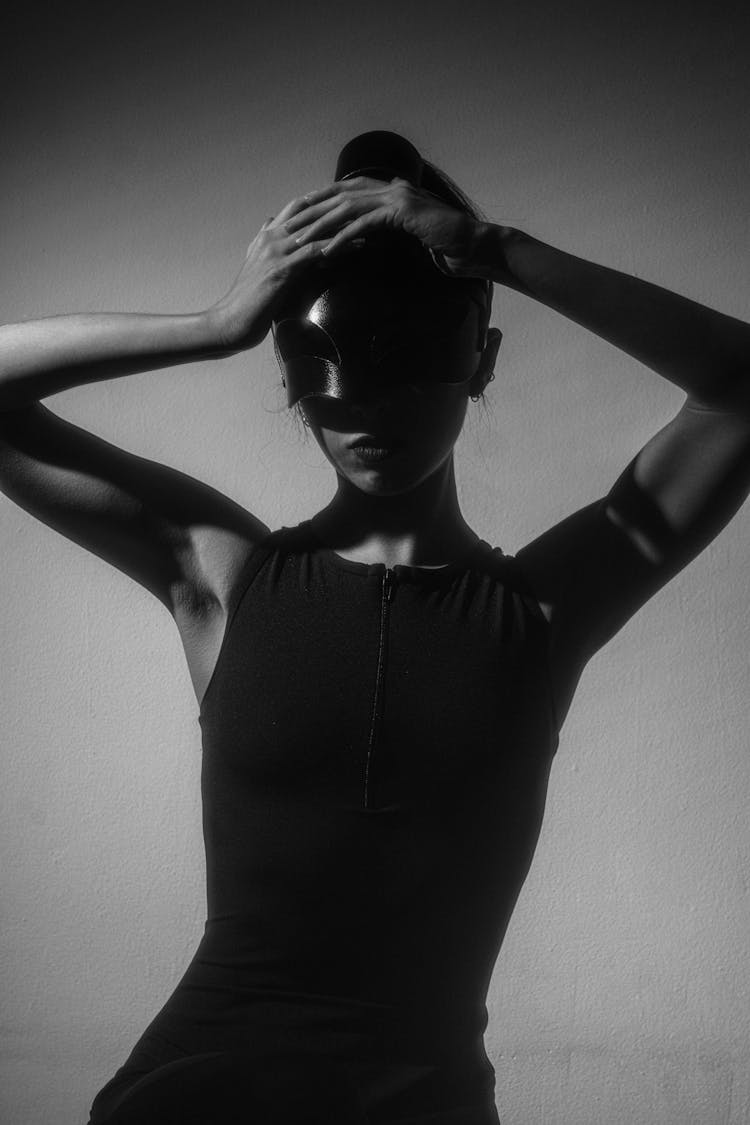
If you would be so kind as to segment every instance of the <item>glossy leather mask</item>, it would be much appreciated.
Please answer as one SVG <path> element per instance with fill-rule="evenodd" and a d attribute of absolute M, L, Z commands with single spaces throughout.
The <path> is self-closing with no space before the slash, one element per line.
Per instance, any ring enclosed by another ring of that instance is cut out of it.
<path fill-rule="evenodd" d="M 485 311 L 470 300 L 420 294 L 398 301 L 364 284 L 332 287 L 316 297 L 305 316 L 282 319 L 275 327 L 275 344 L 290 407 L 302 398 L 317 394 L 347 401 L 360 399 L 395 384 L 421 382 L 462 383 L 474 376 L 481 353 L 480 329 Z"/>
<path fill-rule="evenodd" d="M 283 313 L 273 325 L 273 337 L 289 407 L 306 396 L 321 395 L 347 401 L 359 399 L 393 384 L 418 382 L 462 383 L 474 376 L 484 344 L 489 310 L 488 282 L 473 278 L 450 278 L 436 267 L 427 249 L 414 237 L 386 231 L 367 237 L 365 246 L 344 260 L 311 269 L 311 276 L 290 296 Z M 356 137 L 344 147 L 337 162 L 336 181 L 363 174 L 386 180 L 401 176 L 418 185 L 422 175 L 422 160 L 414 146 L 395 133 L 373 132 Z"/>

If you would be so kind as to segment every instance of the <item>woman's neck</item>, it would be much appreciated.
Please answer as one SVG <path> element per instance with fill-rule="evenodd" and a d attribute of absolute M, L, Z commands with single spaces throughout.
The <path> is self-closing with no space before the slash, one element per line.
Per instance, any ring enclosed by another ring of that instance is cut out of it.
<path fill-rule="evenodd" d="M 464 520 L 458 502 L 453 461 L 451 456 L 441 469 L 408 493 L 389 496 L 366 494 L 340 477 L 337 493 L 327 506 L 315 515 L 310 521 L 317 536 L 325 545 L 349 560 L 364 563 L 382 563 L 390 567 L 397 565 L 435 567 L 458 561 L 477 543 L 479 537 Z"/>

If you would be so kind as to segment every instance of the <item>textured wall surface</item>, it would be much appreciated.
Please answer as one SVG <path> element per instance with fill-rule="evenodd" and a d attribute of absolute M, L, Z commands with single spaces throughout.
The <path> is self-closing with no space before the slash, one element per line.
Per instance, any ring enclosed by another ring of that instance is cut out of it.
<path fill-rule="evenodd" d="M 366 128 L 401 130 L 461 184 L 493 220 L 516 226 L 569 251 L 654 281 L 737 316 L 748 317 L 748 34 L 740 6 L 489 4 L 323 4 L 319 10 L 265 0 L 252 5 L 73 6 L 28 6 L 6 34 L 2 183 L 2 320 L 85 310 L 186 312 L 206 306 L 227 290 L 260 223 L 295 195 L 330 181 L 339 145 Z M 750 839 L 748 507 L 710 547 L 632 619 L 588 666 L 562 733 L 540 845 L 492 980 L 488 1037 L 503 1125 L 742 1125 L 750 1119 Z M 0 497 L 2 999 L 0 1118 L 11 1125 L 83 1125 L 94 1092 L 109 1078 L 178 981 L 201 935 L 204 915 L 197 708 L 174 622 L 151 594 Z M 508 552 L 606 490 L 640 446 L 678 410 L 683 393 L 586 331 L 516 294 L 497 289 L 494 320 L 506 335 L 488 412 L 472 403 L 456 459 L 461 507 L 473 529 Z M 51 409 L 122 447 L 181 469 L 223 490 L 274 528 L 310 516 L 329 500 L 335 481 L 330 465 L 288 416 L 269 340 L 248 354 L 73 389 L 46 400 Z"/>

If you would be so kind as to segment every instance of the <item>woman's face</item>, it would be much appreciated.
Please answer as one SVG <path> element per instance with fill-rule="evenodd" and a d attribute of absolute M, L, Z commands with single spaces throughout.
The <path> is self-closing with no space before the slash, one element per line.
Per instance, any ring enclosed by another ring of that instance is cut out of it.
<path fill-rule="evenodd" d="M 415 380 L 414 384 L 406 384 L 350 402 L 317 395 L 304 399 L 301 404 L 309 426 L 323 452 L 339 475 L 364 492 L 391 495 L 412 490 L 439 469 L 450 455 L 463 426 L 467 405 L 467 386 L 458 384 L 432 383 Z M 371 438 L 366 445 L 386 448 L 389 454 L 383 459 L 374 459 L 351 445 L 362 437 Z"/>
<path fill-rule="evenodd" d="M 349 285 L 329 291 L 308 310 L 300 341 L 308 331 L 311 351 L 324 349 L 326 338 L 334 343 L 338 354 L 337 373 L 342 397 L 325 394 L 308 394 L 298 402 L 321 449 L 339 475 L 361 490 L 375 494 L 394 494 L 411 490 L 437 470 L 451 454 L 464 422 L 470 384 L 446 382 L 444 378 L 475 373 L 482 357 L 477 347 L 482 310 L 471 300 L 461 305 L 403 291 L 399 297 L 372 287 Z M 373 439 L 366 444 L 389 449 L 388 456 L 377 460 L 354 448 L 352 443 L 364 437 Z M 315 348 L 315 335 L 321 330 L 320 349 Z"/>

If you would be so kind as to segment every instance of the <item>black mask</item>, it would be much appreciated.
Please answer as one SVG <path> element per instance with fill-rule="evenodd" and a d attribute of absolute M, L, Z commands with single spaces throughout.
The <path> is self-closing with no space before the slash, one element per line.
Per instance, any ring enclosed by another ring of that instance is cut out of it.
<path fill-rule="evenodd" d="M 468 381 L 476 371 L 487 327 L 488 285 L 481 279 L 449 278 L 436 267 L 427 249 L 414 237 L 386 232 L 368 237 L 366 245 L 346 258 L 321 268 L 314 278 L 308 277 L 288 299 L 283 317 L 273 324 L 273 336 L 290 407 L 309 395 L 323 395 L 346 401 L 358 400 L 389 386 L 420 381 L 459 384 Z M 343 149 L 337 165 L 336 180 L 364 174 L 387 181 L 399 175 L 417 184 L 421 178 L 422 159 L 410 143 L 396 134 L 377 132 L 357 137 Z"/>

